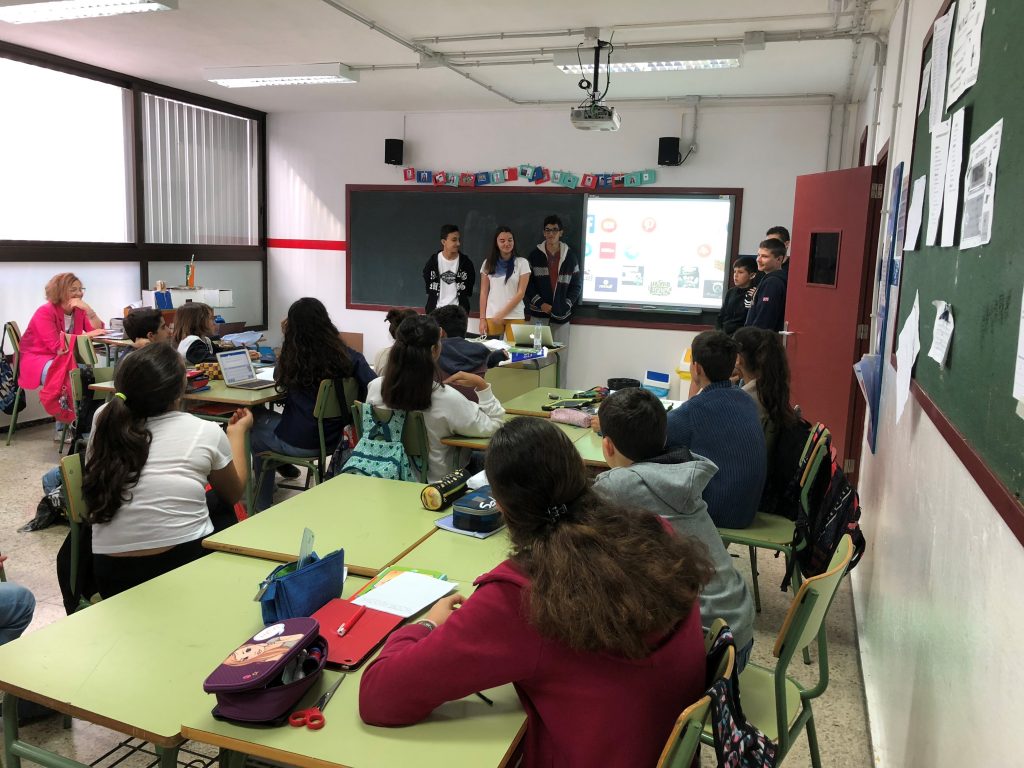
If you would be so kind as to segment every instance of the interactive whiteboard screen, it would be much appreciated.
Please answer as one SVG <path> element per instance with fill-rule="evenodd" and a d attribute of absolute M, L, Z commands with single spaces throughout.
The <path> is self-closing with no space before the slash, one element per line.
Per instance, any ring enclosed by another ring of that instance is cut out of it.
<path fill-rule="evenodd" d="M 585 227 L 583 302 L 653 310 L 717 310 L 721 308 L 727 264 L 730 254 L 735 199 L 732 195 L 712 196 L 588 196 Z"/>

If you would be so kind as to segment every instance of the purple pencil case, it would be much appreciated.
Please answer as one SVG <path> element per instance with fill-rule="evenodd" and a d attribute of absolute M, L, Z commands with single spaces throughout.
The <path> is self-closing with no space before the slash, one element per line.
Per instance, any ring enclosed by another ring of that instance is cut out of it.
<path fill-rule="evenodd" d="M 217 703 L 212 712 L 215 718 L 246 723 L 281 724 L 321 674 L 327 659 L 327 642 L 319 633 L 319 623 L 313 618 L 301 617 L 284 620 L 267 626 L 233 651 L 204 681 L 204 691 L 215 694 Z"/>

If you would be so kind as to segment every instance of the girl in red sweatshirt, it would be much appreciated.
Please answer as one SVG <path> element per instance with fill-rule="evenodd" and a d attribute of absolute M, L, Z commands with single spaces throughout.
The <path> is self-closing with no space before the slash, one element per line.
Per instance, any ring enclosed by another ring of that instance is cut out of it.
<path fill-rule="evenodd" d="M 631 768 L 655 764 L 679 712 L 702 695 L 705 685 L 705 658 L 697 594 L 711 576 L 711 564 L 702 544 L 668 531 L 655 515 L 613 505 L 594 492 L 579 454 L 564 434 L 546 419 L 520 418 L 509 422 L 491 438 L 485 465 L 492 493 L 504 515 L 512 545 L 510 558 L 476 581 L 477 590 L 468 600 L 457 594 L 439 601 L 422 620 L 395 632 L 361 678 L 360 711 L 365 723 L 395 727 L 419 722 L 444 702 L 508 683 L 514 684 L 529 719 L 524 746 L 525 767 Z"/>

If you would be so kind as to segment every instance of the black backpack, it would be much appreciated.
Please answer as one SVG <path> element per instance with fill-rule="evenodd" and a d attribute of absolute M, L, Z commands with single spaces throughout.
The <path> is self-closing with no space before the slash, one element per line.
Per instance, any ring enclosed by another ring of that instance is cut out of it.
<path fill-rule="evenodd" d="M 811 424 L 802 418 L 797 418 L 792 424 L 780 428 L 775 439 L 775 443 L 768 460 L 765 483 L 759 508 L 761 512 L 779 515 L 791 520 L 796 520 L 800 509 L 800 478 L 806 462 L 801 463 L 808 444 L 808 439 L 812 432 Z"/>
<path fill-rule="evenodd" d="M 848 569 L 854 568 L 866 549 L 866 542 L 859 526 L 860 512 L 858 493 L 849 483 L 831 450 L 831 439 L 820 423 L 810 437 L 811 445 L 801 462 L 802 471 L 807 473 L 803 486 L 806 507 L 801 503 L 796 519 L 792 544 L 794 554 L 782 584 L 783 592 L 787 589 L 794 567 L 799 567 L 804 579 L 825 572 L 842 537 L 848 533 L 855 549 Z"/>

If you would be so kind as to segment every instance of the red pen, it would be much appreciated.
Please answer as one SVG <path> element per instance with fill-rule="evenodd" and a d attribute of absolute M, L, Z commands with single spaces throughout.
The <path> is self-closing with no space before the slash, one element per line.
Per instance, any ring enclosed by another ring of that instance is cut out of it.
<path fill-rule="evenodd" d="M 360 606 L 356 613 L 348 620 L 344 622 L 337 628 L 337 636 L 343 636 L 348 632 L 350 632 L 359 619 L 363 616 L 366 611 L 365 606 Z"/>

